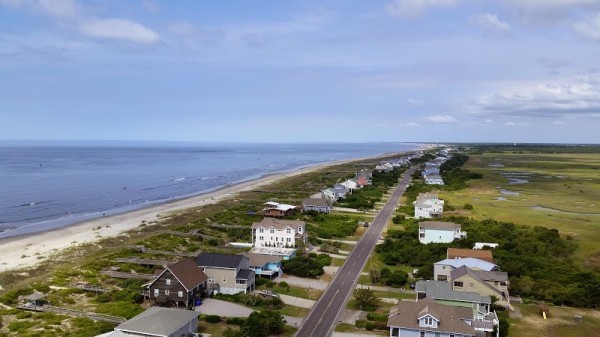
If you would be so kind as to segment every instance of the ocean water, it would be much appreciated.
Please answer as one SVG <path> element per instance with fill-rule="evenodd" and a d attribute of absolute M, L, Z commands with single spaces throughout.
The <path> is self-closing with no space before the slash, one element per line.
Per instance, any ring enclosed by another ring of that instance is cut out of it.
<path fill-rule="evenodd" d="M 419 145 L 402 143 L 302 144 L 194 144 L 172 143 L 90 143 L 82 144 L 66 142 L 58 144 L 6 142 L 0 142 L 0 239 L 8 237 L 54 229 L 90 219 L 129 211 L 180 198 L 201 194 L 228 185 L 257 178 L 267 174 L 288 171 L 320 163 L 418 149 Z"/>

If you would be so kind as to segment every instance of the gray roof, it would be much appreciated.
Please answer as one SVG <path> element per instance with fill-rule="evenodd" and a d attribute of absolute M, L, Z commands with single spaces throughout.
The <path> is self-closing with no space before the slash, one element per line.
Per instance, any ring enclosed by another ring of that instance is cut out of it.
<path fill-rule="evenodd" d="M 447 306 L 435 303 L 401 301 L 398 305 L 392 308 L 388 317 L 387 327 L 397 327 L 421 331 L 424 330 L 465 335 L 470 336 L 475 336 L 475 329 L 462 320 L 473 320 L 473 312 L 471 308 Z M 438 328 L 428 327 L 420 327 L 418 318 L 428 314 L 431 315 L 439 322 Z"/>
<path fill-rule="evenodd" d="M 475 270 L 470 270 L 481 279 L 485 281 L 490 281 L 507 282 L 508 280 L 508 274 L 505 272 L 497 271 Z"/>
<path fill-rule="evenodd" d="M 268 228 L 273 227 L 277 229 L 284 229 L 288 227 L 293 228 L 291 229 L 297 230 L 298 226 L 304 226 L 307 224 L 303 221 L 299 220 L 290 220 L 278 219 L 269 217 L 265 217 L 259 222 L 253 222 L 250 228 L 257 228 L 261 227 Z"/>
<path fill-rule="evenodd" d="M 469 258 L 446 259 L 436 262 L 435 265 L 448 265 L 457 268 L 461 266 L 467 266 L 468 268 L 488 271 L 497 270 L 498 266 L 495 264 L 476 258 L 468 257 Z"/>
<path fill-rule="evenodd" d="M 309 198 L 303 200 L 303 206 L 314 206 L 325 207 L 329 206 L 328 201 L 322 198 Z"/>
<path fill-rule="evenodd" d="M 465 302 L 476 303 L 491 304 L 491 300 L 489 296 L 482 296 L 473 292 L 461 292 L 452 290 L 450 282 L 426 280 L 428 281 L 419 281 L 416 283 L 415 290 L 418 293 L 425 293 L 427 298 L 442 300 L 448 300 Z"/>
<path fill-rule="evenodd" d="M 493 271 L 494 272 L 484 271 L 477 271 L 469 269 L 466 266 L 462 266 L 456 269 L 455 269 L 450 272 L 450 277 L 453 281 L 465 275 L 469 275 L 480 283 L 493 291 L 497 293 L 502 294 L 501 290 L 487 283 L 485 279 L 481 278 L 480 276 L 488 277 L 487 273 L 498 273 L 506 275 L 506 280 L 508 280 L 507 273 L 503 272 L 499 272 Z"/>
<path fill-rule="evenodd" d="M 419 222 L 419 228 L 430 229 L 440 229 L 449 230 L 460 229 L 462 225 L 450 222 L 430 221 Z"/>
<path fill-rule="evenodd" d="M 267 255 L 247 252 L 247 253 L 240 254 L 246 256 L 249 260 L 249 265 L 253 267 L 262 267 L 267 264 L 270 263 L 280 263 L 282 260 L 282 258 L 278 256 Z"/>
<path fill-rule="evenodd" d="M 239 266 L 241 262 L 245 257 L 241 255 L 236 255 L 213 253 L 200 253 L 195 260 L 196 264 L 201 267 L 217 267 L 222 268 L 235 269 Z"/>
<path fill-rule="evenodd" d="M 135 332 L 141 334 L 148 334 L 160 336 L 169 336 L 194 319 L 198 317 L 198 313 L 193 311 L 156 307 L 152 307 L 126 322 L 116 327 L 115 330 L 120 330 L 126 332 Z"/>
<path fill-rule="evenodd" d="M 236 276 L 236 279 L 240 279 L 247 280 L 254 278 L 254 271 L 247 269 L 240 269 L 240 270 Z"/>

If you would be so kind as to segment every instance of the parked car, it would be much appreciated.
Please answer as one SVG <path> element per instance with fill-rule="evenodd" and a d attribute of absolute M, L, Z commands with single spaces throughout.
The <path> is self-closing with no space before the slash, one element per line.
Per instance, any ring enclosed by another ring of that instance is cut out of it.
<path fill-rule="evenodd" d="M 258 294 L 264 297 L 278 297 L 280 296 L 276 293 L 272 291 L 268 290 L 260 290 Z"/>

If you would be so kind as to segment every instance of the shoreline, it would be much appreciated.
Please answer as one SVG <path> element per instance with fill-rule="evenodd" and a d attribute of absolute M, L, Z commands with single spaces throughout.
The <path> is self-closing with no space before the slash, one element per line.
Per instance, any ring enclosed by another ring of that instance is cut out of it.
<path fill-rule="evenodd" d="M 32 267 L 44 261 L 53 254 L 80 244 L 96 242 L 105 238 L 116 237 L 145 223 L 150 223 L 178 211 L 215 203 L 243 192 L 274 183 L 280 180 L 337 165 L 353 162 L 400 155 L 413 151 L 409 150 L 402 152 L 383 154 L 368 157 L 348 159 L 311 165 L 288 171 L 266 174 L 259 177 L 227 186 L 223 186 L 215 190 L 193 196 L 178 199 L 118 214 L 88 220 L 52 230 L 5 238 L 0 240 L 0 255 L 2 259 L 0 263 L 0 272 Z"/>

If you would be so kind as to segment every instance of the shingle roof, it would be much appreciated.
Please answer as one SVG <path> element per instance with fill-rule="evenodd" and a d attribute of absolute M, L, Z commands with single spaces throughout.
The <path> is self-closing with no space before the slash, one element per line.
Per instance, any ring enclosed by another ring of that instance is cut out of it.
<path fill-rule="evenodd" d="M 237 268 L 245 257 L 241 255 L 236 255 L 213 253 L 200 253 L 195 260 L 196 265 L 202 267 L 216 267 L 233 269 Z"/>
<path fill-rule="evenodd" d="M 197 312 L 185 310 L 156 307 L 152 307 L 115 328 L 117 330 L 135 332 L 145 334 L 150 334 L 156 336 L 169 336 L 191 321 L 198 316 Z"/>
<path fill-rule="evenodd" d="M 469 267 L 467 268 L 476 269 L 491 271 L 499 268 L 497 265 L 477 258 L 467 257 L 469 258 L 460 258 L 454 259 L 450 258 L 439 261 L 434 264 L 439 265 L 448 265 L 457 268 L 463 266 L 463 265 Z"/>
<path fill-rule="evenodd" d="M 324 207 L 329 206 L 327 200 L 322 198 L 309 198 L 303 200 L 303 205 L 306 206 L 315 206 Z"/>
<path fill-rule="evenodd" d="M 236 279 L 241 279 L 246 280 L 254 278 L 254 271 L 247 269 L 240 269 L 240 270 L 236 276 Z"/>
<path fill-rule="evenodd" d="M 429 229 L 444 229 L 449 230 L 460 229 L 462 225 L 458 224 L 449 222 L 429 221 L 419 222 L 419 226 L 420 228 Z"/>
<path fill-rule="evenodd" d="M 508 281 L 507 273 L 503 272 L 495 272 L 479 271 L 475 271 L 470 269 L 464 266 L 458 268 L 451 271 L 450 273 L 450 277 L 453 281 L 465 275 L 468 275 L 479 282 L 481 284 L 499 294 L 502 294 L 502 291 L 499 289 L 494 287 L 486 282 L 486 280 L 479 276 L 488 277 L 485 273 L 500 273 L 505 275 Z"/>
<path fill-rule="evenodd" d="M 480 259 L 492 263 L 494 263 L 493 255 L 491 250 L 476 249 L 447 248 L 447 258 L 450 259 L 461 258 L 465 258 L 470 257 Z"/>
<path fill-rule="evenodd" d="M 462 320 L 464 319 L 473 320 L 473 313 L 471 308 L 447 306 L 435 303 L 402 301 L 390 311 L 387 323 L 387 327 L 399 327 L 408 329 L 423 330 L 467 335 L 468 336 L 475 336 L 475 330 L 469 325 Z M 435 312 L 435 318 L 439 320 L 438 328 L 426 327 L 420 327 L 418 319 L 425 312 Z"/>
<path fill-rule="evenodd" d="M 491 300 L 489 296 L 482 296 L 474 292 L 453 291 L 450 282 L 426 280 L 428 281 L 417 281 L 415 288 L 416 293 L 425 293 L 427 298 L 442 300 L 448 300 L 465 302 L 491 304 Z"/>
<path fill-rule="evenodd" d="M 196 287 L 204 282 L 208 279 L 207 275 L 199 268 L 195 261 L 190 258 L 186 258 L 178 262 L 167 267 L 171 272 L 188 291 Z"/>
<path fill-rule="evenodd" d="M 508 275 L 506 272 L 496 271 L 474 270 L 470 270 L 481 279 L 485 281 L 493 281 L 504 282 L 508 281 Z"/>
<path fill-rule="evenodd" d="M 273 227 L 277 229 L 283 229 L 289 226 L 290 227 L 296 230 L 299 225 L 305 225 L 305 221 L 293 220 L 285 220 L 267 217 L 264 217 L 260 222 L 256 222 L 252 223 L 252 228 L 257 228 L 261 226 L 267 228 Z"/>

